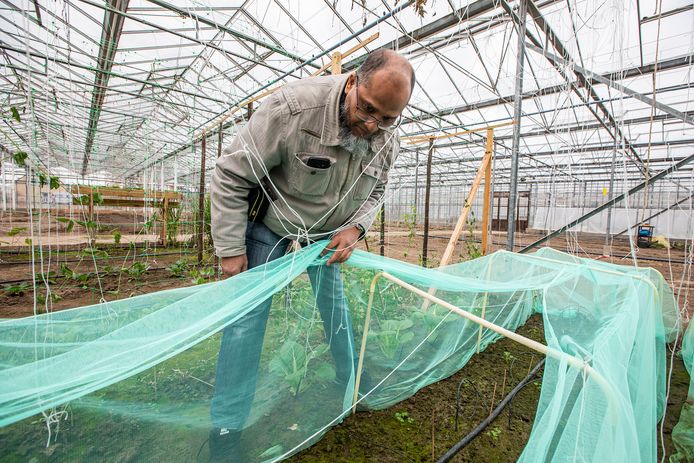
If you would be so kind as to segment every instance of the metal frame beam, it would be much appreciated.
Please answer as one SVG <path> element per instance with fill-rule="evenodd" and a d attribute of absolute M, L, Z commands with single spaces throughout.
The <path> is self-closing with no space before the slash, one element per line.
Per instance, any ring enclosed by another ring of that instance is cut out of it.
<path fill-rule="evenodd" d="M 101 42 L 97 60 L 97 66 L 95 75 L 89 119 L 81 174 L 85 177 L 99 119 L 104 101 L 115 56 L 117 51 L 121 33 L 124 23 L 124 17 L 105 10 L 102 26 Z M 114 9 L 121 11 L 126 11 L 130 0 L 107 0 L 108 4 Z"/>

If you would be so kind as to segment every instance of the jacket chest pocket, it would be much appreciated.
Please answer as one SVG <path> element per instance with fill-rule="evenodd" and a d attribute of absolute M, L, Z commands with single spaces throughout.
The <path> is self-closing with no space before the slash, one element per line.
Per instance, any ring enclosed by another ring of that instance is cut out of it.
<path fill-rule="evenodd" d="M 293 190 L 301 195 L 314 196 L 324 195 L 329 185 L 334 170 L 335 158 L 329 155 L 300 152 L 290 158 L 289 183 Z"/>
<path fill-rule="evenodd" d="M 369 198 L 378 182 L 387 183 L 387 170 L 385 170 L 383 166 L 374 164 L 367 161 L 362 161 L 361 168 L 361 173 L 356 181 L 353 198 L 358 201 L 363 201 Z"/>

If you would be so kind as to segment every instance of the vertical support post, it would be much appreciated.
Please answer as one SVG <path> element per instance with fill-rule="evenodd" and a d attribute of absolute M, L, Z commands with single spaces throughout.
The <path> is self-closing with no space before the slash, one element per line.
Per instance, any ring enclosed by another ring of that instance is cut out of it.
<path fill-rule="evenodd" d="M 484 190 L 482 228 L 482 254 L 487 255 L 489 248 L 489 238 L 490 234 L 489 225 L 490 213 L 492 170 L 492 164 L 494 141 L 494 129 L 490 127 L 487 131 L 485 157 L 489 157 L 489 161 L 486 164 L 484 175 Z"/>
<path fill-rule="evenodd" d="M 164 160 L 162 159 L 160 167 L 160 191 L 164 191 L 164 183 L 165 185 L 164 178 Z"/>
<path fill-rule="evenodd" d="M 514 103 L 514 120 L 517 123 L 514 125 L 510 179 L 509 200 L 508 211 L 507 244 L 506 249 L 512 253 L 513 249 L 516 220 L 517 189 L 520 140 L 522 100 L 524 69 L 526 25 L 527 7 L 527 0 L 520 0 L 519 5 L 519 19 L 517 53 L 517 64 L 515 88 Z"/>
<path fill-rule="evenodd" d="M 611 237 L 612 213 L 612 207 L 607 208 L 607 216 L 606 233 L 604 246 L 602 254 L 606 256 L 611 256 L 612 235 Z M 617 143 L 615 139 L 615 143 L 613 149 L 610 178 L 608 193 L 608 198 L 612 198 L 614 195 L 614 186 L 616 162 Z M 584 203 L 585 201 L 585 195 L 584 197 Z"/>
<path fill-rule="evenodd" d="M 220 122 L 218 132 L 218 141 L 217 158 L 221 157 L 223 141 L 223 122 Z M 214 265 L 215 275 L 218 275 L 219 271 L 219 259 L 215 251 L 214 256 Z M 249 105 L 249 113 L 252 107 L 252 101 Z"/>
<path fill-rule="evenodd" d="M 200 174 L 199 197 L 198 225 L 197 248 L 197 261 L 198 265 L 202 265 L 203 255 L 204 231 L 205 185 L 205 170 L 206 144 L 207 134 L 204 132 L 201 141 L 201 170 Z"/>
<path fill-rule="evenodd" d="M 2 210 L 5 211 L 7 210 L 7 192 L 6 171 L 6 165 L 1 165 L 2 171 L 2 191 L 3 189 L 2 198 Z"/>
<path fill-rule="evenodd" d="M 429 141 L 429 146 L 427 159 L 426 180 L 425 195 L 424 228 L 424 232 L 422 250 L 422 266 L 427 267 L 428 242 L 429 228 L 430 199 L 431 179 L 431 169 L 434 147 L 434 140 L 432 137 Z"/>
<path fill-rule="evenodd" d="M 381 205 L 381 211 L 380 216 L 381 214 L 380 227 L 380 255 L 384 257 L 385 243 L 385 205 L 384 201 Z"/>
<path fill-rule="evenodd" d="M 178 155 L 174 156 L 174 174 L 173 187 L 174 191 L 178 191 L 178 167 L 177 156 Z"/>
<path fill-rule="evenodd" d="M 341 74 L 342 64 L 342 55 L 339 51 L 335 51 L 332 55 L 331 74 L 336 75 L 337 75 Z"/>
<path fill-rule="evenodd" d="M 414 225 L 416 230 L 417 222 L 417 211 L 419 195 L 418 194 L 418 181 L 419 159 L 419 149 L 417 149 L 416 152 L 415 176 L 414 195 Z"/>

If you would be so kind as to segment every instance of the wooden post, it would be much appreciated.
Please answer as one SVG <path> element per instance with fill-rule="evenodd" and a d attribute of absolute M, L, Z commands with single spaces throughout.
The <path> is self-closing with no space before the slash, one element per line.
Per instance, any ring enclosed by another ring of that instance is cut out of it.
<path fill-rule="evenodd" d="M 494 140 L 494 129 L 490 127 L 487 131 L 485 157 L 489 156 L 489 162 L 486 163 L 484 181 L 484 196 L 483 209 L 482 232 L 482 254 L 485 255 L 489 252 L 489 240 L 490 232 L 489 228 L 492 176 L 491 177 Z"/>
<path fill-rule="evenodd" d="M 429 147 L 427 160 L 426 179 L 425 193 L 424 230 L 422 253 L 422 266 L 426 268 L 427 264 L 428 245 L 429 223 L 430 200 L 431 178 L 431 169 L 434 147 L 434 142 L 431 138 L 429 142 Z"/>
<path fill-rule="evenodd" d="M 380 255 L 384 257 L 385 239 L 385 203 L 382 203 L 381 207 L 381 211 L 380 232 Z"/>
<path fill-rule="evenodd" d="M 472 206 L 472 202 L 476 194 L 484 173 L 487 169 L 487 165 L 491 163 L 491 151 L 486 153 L 474 179 L 469 193 L 452 235 L 442 256 L 439 267 L 447 265 L 455 249 L 458 240 L 463 230 L 467 217 Z M 430 304 L 429 300 L 425 300 L 421 310 L 426 310 Z M 428 294 L 432 295 L 436 294 L 436 288 L 430 288 Z M 425 214 L 425 224 L 428 219 Z"/>
<path fill-rule="evenodd" d="M 341 74 L 342 64 L 342 54 L 338 51 L 337 51 L 332 54 L 331 73 L 331 74 L 336 75 L 337 75 Z"/>
<path fill-rule="evenodd" d="M 204 132 L 201 142 L 201 170 L 200 175 L 199 198 L 198 230 L 197 243 L 197 261 L 198 265 L 202 265 L 203 256 L 204 234 L 204 229 L 205 187 L 205 169 L 206 147 L 206 140 L 207 136 Z"/>

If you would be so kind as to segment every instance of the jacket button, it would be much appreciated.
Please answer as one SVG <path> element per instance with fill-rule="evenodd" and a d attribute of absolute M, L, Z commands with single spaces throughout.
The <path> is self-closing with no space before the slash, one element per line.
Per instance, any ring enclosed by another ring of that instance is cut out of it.
<path fill-rule="evenodd" d="M 310 172 L 311 175 L 315 175 L 316 173 L 316 171 L 314 170 Z"/>

